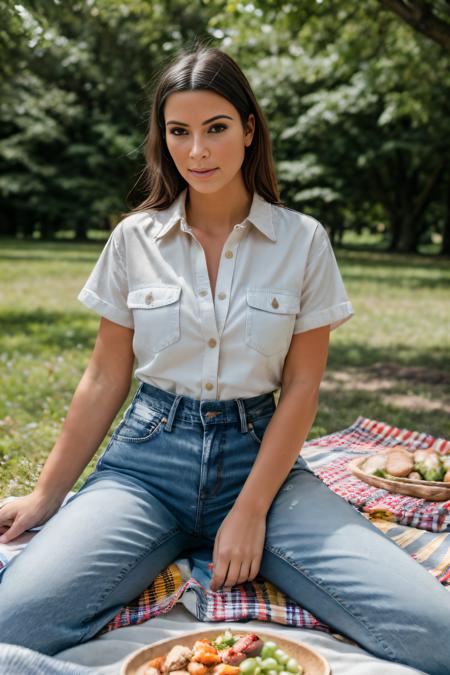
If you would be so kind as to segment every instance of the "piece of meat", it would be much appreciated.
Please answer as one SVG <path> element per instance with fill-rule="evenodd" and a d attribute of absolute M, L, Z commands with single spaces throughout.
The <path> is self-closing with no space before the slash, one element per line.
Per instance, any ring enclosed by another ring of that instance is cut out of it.
<path fill-rule="evenodd" d="M 186 669 L 189 662 L 192 657 L 192 651 L 188 647 L 181 645 L 175 645 L 169 652 L 166 657 L 164 669 L 166 673 L 171 672 L 178 671 Z"/>
<path fill-rule="evenodd" d="M 212 671 L 213 675 L 239 675 L 240 671 L 240 668 L 224 663 L 215 665 Z"/>
<path fill-rule="evenodd" d="M 146 665 L 147 668 L 153 668 L 157 670 L 163 674 L 164 670 L 165 656 L 161 656 L 150 660 Z"/>
<path fill-rule="evenodd" d="M 187 668 L 188 672 L 192 675 L 206 675 L 208 672 L 208 668 L 205 664 L 198 662 L 191 661 L 188 665 Z"/>
<path fill-rule="evenodd" d="M 221 662 L 221 657 L 218 651 L 209 641 L 205 639 L 206 640 L 198 640 L 194 643 L 193 650 L 192 661 L 201 663 L 205 665 L 210 666 L 217 664 Z"/>
<path fill-rule="evenodd" d="M 247 655 L 243 652 L 236 652 L 235 647 L 230 647 L 220 652 L 221 658 L 223 663 L 233 666 L 238 666 L 241 662 L 247 658 Z"/>
<path fill-rule="evenodd" d="M 242 637 L 234 643 L 233 648 L 236 652 L 244 653 L 248 657 L 252 657 L 259 656 L 261 652 L 263 647 L 263 643 L 261 639 L 254 633 L 247 635 Z"/>

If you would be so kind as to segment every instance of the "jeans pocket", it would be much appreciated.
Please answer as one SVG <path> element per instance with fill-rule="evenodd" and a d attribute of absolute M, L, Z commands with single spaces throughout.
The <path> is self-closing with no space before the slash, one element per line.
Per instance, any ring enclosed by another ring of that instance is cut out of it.
<path fill-rule="evenodd" d="M 296 316 L 300 308 L 300 300 L 299 295 L 291 291 L 281 290 L 274 288 L 260 288 L 254 289 L 248 288 L 246 296 L 247 303 L 246 312 L 246 344 L 266 356 L 272 356 L 280 353 L 287 352 L 294 327 Z"/>
<path fill-rule="evenodd" d="M 135 331 L 133 345 L 136 352 L 147 353 L 148 349 L 154 352 L 159 352 L 180 339 L 180 323 L 181 287 L 174 285 L 149 285 L 129 292 L 127 298 L 127 305 L 132 311 Z"/>
<path fill-rule="evenodd" d="M 254 440 L 260 445 L 262 442 L 265 431 L 274 413 L 270 413 L 272 414 L 259 417 L 254 419 L 249 417 L 247 421 L 248 431 L 249 436 Z"/>
<path fill-rule="evenodd" d="M 123 418 L 115 430 L 111 440 L 122 441 L 128 443 L 143 443 L 148 441 L 159 432 L 167 421 L 167 417 L 163 411 L 153 409 L 136 399 L 132 405 L 125 413 Z"/>

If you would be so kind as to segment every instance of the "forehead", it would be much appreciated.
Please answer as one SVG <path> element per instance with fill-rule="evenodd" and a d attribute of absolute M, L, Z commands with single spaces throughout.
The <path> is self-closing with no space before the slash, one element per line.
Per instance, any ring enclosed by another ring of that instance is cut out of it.
<path fill-rule="evenodd" d="M 193 91 L 173 92 L 167 97 L 164 107 L 164 116 L 166 120 L 172 119 L 188 121 L 191 120 L 200 122 L 214 115 L 224 113 L 236 118 L 238 113 L 235 107 L 225 98 L 215 92 L 204 90 Z"/>

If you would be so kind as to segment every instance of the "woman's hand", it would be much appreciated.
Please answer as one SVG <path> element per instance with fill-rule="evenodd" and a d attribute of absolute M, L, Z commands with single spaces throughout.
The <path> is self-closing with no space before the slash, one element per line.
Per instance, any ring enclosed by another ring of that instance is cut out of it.
<path fill-rule="evenodd" d="M 27 530 L 36 527 L 44 525 L 58 510 L 62 504 L 61 500 L 34 491 L 28 495 L 20 497 L 0 507 L 0 543 L 9 543 L 18 537 Z"/>
<path fill-rule="evenodd" d="M 215 591 L 220 587 L 224 587 L 226 591 L 233 586 L 247 581 L 251 581 L 257 576 L 262 558 L 266 528 L 266 514 L 246 513 L 233 507 L 223 521 L 216 535 L 213 552 L 213 575 L 210 585 L 211 590 Z"/>

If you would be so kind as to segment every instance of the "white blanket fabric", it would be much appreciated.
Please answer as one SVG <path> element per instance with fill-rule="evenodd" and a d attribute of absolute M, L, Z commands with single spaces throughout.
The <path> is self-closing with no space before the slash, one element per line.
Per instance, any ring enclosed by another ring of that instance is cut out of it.
<path fill-rule="evenodd" d="M 178 604 L 169 613 L 151 619 L 143 623 L 118 629 L 78 646 L 60 652 L 55 658 L 93 668 L 95 675 L 119 675 L 121 664 L 135 650 L 162 639 L 176 636 L 186 632 L 211 628 L 216 629 L 247 630 L 273 632 L 290 639 L 304 643 L 318 650 L 329 662 L 333 675 L 410 675 L 423 675 L 423 671 L 376 658 L 364 650 L 337 639 L 330 635 L 315 630 L 294 628 L 270 622 L 253 621 L 245 622 L 202 622 L 195 619 L 185 606 Z M 183 597 L 190 596 L 193 592 L 187 591 Z M 186 597 L 184 604 L 188 605 L 190 597 Z"/>

